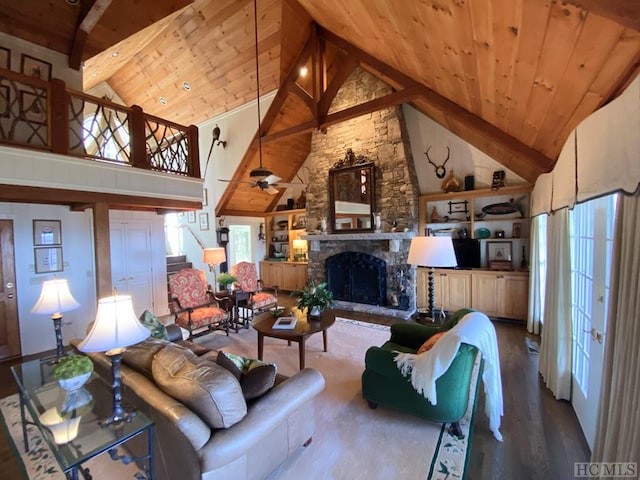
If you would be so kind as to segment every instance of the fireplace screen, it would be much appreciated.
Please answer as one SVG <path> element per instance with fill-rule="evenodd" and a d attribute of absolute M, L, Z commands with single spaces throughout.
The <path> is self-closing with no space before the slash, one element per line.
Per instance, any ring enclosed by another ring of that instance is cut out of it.
<path fill-rule="evenodd" d="M 370 254 L 359 252 L 342 252 L 326 259 L 325 263 L 327 282 L 336 300 L 380 306 L 386 306 L 386 262 Z"/>

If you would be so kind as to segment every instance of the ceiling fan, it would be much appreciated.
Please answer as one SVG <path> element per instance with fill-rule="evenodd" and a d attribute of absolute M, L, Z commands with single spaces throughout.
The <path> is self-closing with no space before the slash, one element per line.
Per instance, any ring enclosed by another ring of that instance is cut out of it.
<path fill-rule="evenodd" d="M 298 187 L 306 187 L 303 183 L 295 182 L 297 183 L 284 183 L 280 182 L 281 178 L 274 174 L 269 170 L 261 166 L 254 169 L 248 174 L 252 181 L 238 181 L 218 179 L 218 181 L 233 183 L 247 184 L 252 188 L 258 187 L 260 190 L 272 195 L 279 193 L 277 188 Z"/>

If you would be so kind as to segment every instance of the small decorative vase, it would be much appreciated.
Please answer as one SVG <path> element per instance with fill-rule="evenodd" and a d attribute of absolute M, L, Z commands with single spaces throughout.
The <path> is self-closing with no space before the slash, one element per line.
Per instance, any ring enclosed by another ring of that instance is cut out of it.
<path fill-rule="evenodd" d="M 59 379 L 58 382 L 59 386 L 68 392 L 76 390 L 82 387 L 86 381 L 90 378 L 92 372 L 88 372 L 71 378 L 65 379 Z"/>
<path fill-rule="evenodd" d="M 322 217 L 320 227 L 321 227 L 321 231 L 324 235 L 327 231 L 327 221 L 326 217 Z"/>
<path fill-rule="evenodd" d="M 309 317 L 318 317 L 320 316 L 322 312 L 322 308 L 321 307 L 316 305 L 317 306 L 313 306 L 309 312 Z"/>

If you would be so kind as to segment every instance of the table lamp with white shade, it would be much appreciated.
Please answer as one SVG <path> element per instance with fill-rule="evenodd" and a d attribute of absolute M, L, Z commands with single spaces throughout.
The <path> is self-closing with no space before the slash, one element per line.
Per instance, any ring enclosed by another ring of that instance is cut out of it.
<path fill-rule="evenodd" d="M 42 289 L 39 298 L 30 312 L 36 314 L 45 314 L 50 315 L 53 321 L 56 340 L 56 362 L 63 356 L 63 343 L 61 326 L 63 317 L 62 313 L 73 310 L 79 307 L 80 305 L 71 294 L 68 283 L 66 279 L 59 279 L 54 276 L 53 279 L 42 282 Z"/>
<path fill-rule="evenodd" d="M 438 237 L 434 236 L 416 236 L 411 241 L 407 263 L 418 266 L 429 268 L 428 285 L 428 305 L 431 316 L 432 322 L 435 322 L 434 267 L 453 267 L 457 266 L 457 262 L 453 245 L 452 238 L 447 236 Z"/>
<path fill-rule="evenodd" d="M 219 265 L 226 262 L 226 253 L 225 248 L 219 247 L 212 248 L 205 248 L 203 251 L 203 263 L 208 264 L 210 271 L 213 272 L 214 278 L 213 288 L 215 291 L 218 287 L 217 283 L 216 268 Z"/>
<path fill-rule="evenodd" d="M 122 403 L 120 388 L 120 366 L 122 354 L 125 347 L 141 342 L 150 336 L 151 332 L 140 323 L 133 310 L 132 296 L 126 295 L 118 295 L 115 291 L 113 296 L 105 298 L 99 300 L 96 319 L 87 337 L 79 344 L 78 349 L 83 352 L 103 352 L 111 358 L 113 383 L 113 411 L 111 416 L 101 422 L 102 426 L 124 421 L 129 422 L 136 412 L 125 412 Z"/>

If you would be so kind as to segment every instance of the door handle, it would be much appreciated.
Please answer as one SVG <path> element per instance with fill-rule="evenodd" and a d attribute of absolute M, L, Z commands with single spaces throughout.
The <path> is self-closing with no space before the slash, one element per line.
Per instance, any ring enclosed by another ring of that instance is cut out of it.
<path fill-rule="evenodd" d="M 604 335 L 603 333 L 598 331 L 594 328 L 590 329 L 592 330 L 588 330 L 584 329 L 583 331 L 590 334 L 592 340 L 600 344 L 602 344 L 603 343 Z"/>
<path fill-rule="evenodd" d="M 8 294 L 7 297 L 8 299 L 12 299 L 14 298 L 14 294 Z"/>

